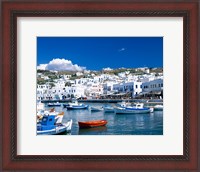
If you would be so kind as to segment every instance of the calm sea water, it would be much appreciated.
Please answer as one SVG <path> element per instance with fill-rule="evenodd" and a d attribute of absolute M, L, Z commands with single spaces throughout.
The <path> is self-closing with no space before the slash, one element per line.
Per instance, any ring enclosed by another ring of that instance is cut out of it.
<path fill-rule="evenodd" d="M 64 122 L 66 122 L 71 119 L 73 120 L 72 130 L 71 131 L 71 135 L 163 135 L 163 112 L 161 111 L 154 111 L 153 113 L 143 114 L 124 114 L 106 113 L 102 112 L 104 111 L 94 112 L 89 112 L 91 111 L 87 109 L 85 110 L 67 110 L 67 108 L 63 108 L 63 106 L 59 107 L 55 107 L 56 111 L 60 112 L 64 111 L 63 123 Z M 108 121 L 107 125 L 103 127 L 100 127 L 88 129 L 79 129 L 78 122 L 79 121 L 101 120 L 99 119 L 104 119 Z M 85 103 L 91 106 L 103 106 L 106 104 L 96 103 Z M 50 107 L 45 106 L 45 109 L 50 109 Z"/>

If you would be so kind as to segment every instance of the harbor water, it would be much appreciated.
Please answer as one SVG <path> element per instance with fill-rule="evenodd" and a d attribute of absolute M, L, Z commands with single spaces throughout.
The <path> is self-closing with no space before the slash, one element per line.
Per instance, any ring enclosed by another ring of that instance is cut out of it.
<path fill-rule="evenodd" d="M 88 109 L 76 110 L 67 110 L 67 108 L 63 108 L 63 104 L 59 107 L 55 107 L 55 111 L 60 112 L 64 112 L 63 123 L 67 122 L 68 120 L 72 119 L 73 121 L 72 129 L 70 134 L 73 135 L 163 135 L 163 111 L 154 111 L 153 113 L 141 114 L 122 114 L 108 113 L 104 113 L 104 111 L 92 112 Z M 104 118 L 108 122 L 106 126 L 102 127 L 93 128 L 85 129 L 79 129 L 78 122 L 79 121 L 83 121 L 100 120 Z M 116 105 L 112 103 L 84 103 L 89 105 L 90 106 L 95 106 L 114 105 Z M 47 110 L 52 108 L 53 107 L 48 107 L 46 103 L 45 105 L 45 109 Z M 70 133 L 65 133 L 68 134 Z"/>

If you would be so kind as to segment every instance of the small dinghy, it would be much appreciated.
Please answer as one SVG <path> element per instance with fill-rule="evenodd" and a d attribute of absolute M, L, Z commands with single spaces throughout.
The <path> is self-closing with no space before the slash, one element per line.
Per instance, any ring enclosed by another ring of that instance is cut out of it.
<path fill-rule="evenodd" d="M 96 112 L 105 110 L 102 108 L 104 107 L 93 106 L 90 107 L 91 112 Z"/>
<path fill-rule="evenodd" d="M 108 123 L 107 122 L 106 120 L 96 120 L 92 121 L 80 122 L 78 122 L 79 126 L 79 128 L 90 128 L 104 126 Z"/>
<path fill-rule="evenodd" d="M 104 106 L 104 113 L 115 113 L 115 111 L 114 107 L 110 106 Z"/>

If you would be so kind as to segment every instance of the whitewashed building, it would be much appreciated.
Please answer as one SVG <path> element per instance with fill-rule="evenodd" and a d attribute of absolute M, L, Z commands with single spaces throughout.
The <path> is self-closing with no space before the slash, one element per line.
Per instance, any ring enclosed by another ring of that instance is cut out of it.
<path fill-rule="evenodd" d="M 134 97 L 138 95 L 138 94 L 142 92 L 142 82 L 138 82 L 134 81 L 136 82 L 131 82 L 116 84 L 113 85 L 113 90 L 115 90 L 119 92 L 120 93 L 126 93 L 130 92 L 132 93 L 132 97 Z"/>
<path fill-rule="evenodd" d="M 103 94 L 103 85 L 99 84 L 92 84 L 91 86 L 87 86 L 86 91 L 85 89 L 86 96 L 97 98 L 101 95 Z"/>
<path fill-rule="evenodd" d="M 148 82 L 144 82 L 142 85 L 142 92 L 146 93 L 153 92 L 159 92 L 163 90 L 163 79 L 156 79 Z"/>
<path fill-rule="evenodd" d="M 46 84 L 41 85 L 37 84 L 37 100 L 50 99 L 48 98 L 52 96 L 51 93 L 50 88 L 52 87 L 50 85 Z"/>

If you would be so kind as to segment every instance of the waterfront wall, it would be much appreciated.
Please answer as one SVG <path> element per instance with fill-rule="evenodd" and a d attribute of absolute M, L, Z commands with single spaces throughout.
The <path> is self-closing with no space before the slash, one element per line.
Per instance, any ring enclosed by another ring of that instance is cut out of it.
<path fill-rule="evenodd" d="M 152 103 L 161 103 L 164 101 L 161 99 L 153 99 L 149 100 L 145 99 L 88 99 L 86 100 L 77 100 L 80 102 L 96 103 L 116 103 L 124 101 L 133 102 L 137 102 Z M 55 102 L 64 103 L 72 101 L 69 99 L 67 100 L 43 100 L 40 102 L 45 103 L 51 103 Z"/>

